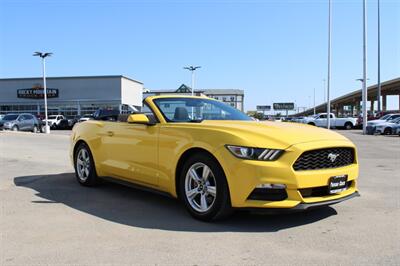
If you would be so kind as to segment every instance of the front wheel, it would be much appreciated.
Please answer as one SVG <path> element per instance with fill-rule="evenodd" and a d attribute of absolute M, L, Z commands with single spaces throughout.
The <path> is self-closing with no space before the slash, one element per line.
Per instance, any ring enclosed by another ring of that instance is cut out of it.
<path fill-rule="evenodd" d="M 392 133 L 392 129 L 390 128 L 385 128 L 384 131 L 384 133 L 382 134 L 387 135 L 391 135 Z"/>
<path fill-rule="evenodd" d="M 32 130 L 33 133 L 37 133 L 38 132 L 38 128 L 35 124 Z"/>
<path fill-rule="evenodd" d="M 76 176 L 78 181 L 81 185 L 88 186 L 92 186 L 97 184 L 97 175 L 96 173 L 94 161 L 91 152 L 89 148 L 85 143 L 81 143 L 76 150 L 74 158 L 74 163 Z"/>
<path fill-rule="evenodd" d="M 16 125 L 12 127 L 12 131 L 19 131 L 18 125 L 17 127 Z"/>
<path fill-rule="evenodd" d="M 185 162 L 180 175 L 180 197 L 189 213 L 195 218 L 200 220 L 207 221 L 223 219 L 231 214 L 232 210 L 230 200 L 229 190 L 224 172 L 219 164 L 207 154 L 200 153 L 192 156 Z"/>

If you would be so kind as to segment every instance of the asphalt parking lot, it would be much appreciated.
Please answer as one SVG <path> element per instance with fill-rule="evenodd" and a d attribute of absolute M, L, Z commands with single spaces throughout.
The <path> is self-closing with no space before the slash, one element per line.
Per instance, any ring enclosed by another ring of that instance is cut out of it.
<path fill-rule="evenodd" d="M 69 142 L 68 132 L 58 131 L 50 135 L 25 133 L 0 132 L 0 192 L 1 208 L 0 225 L 1 241 L 0 245 L 1 265 L 45 264 L 50 265 L 125 265 L 136 264 L 231 265 L 302 264 L 325 265 L 400 265 L 400 136 L 364 136 L 357 130 L 337 132 L 345 135 L 355 142 L 358 148 L 360 165 L 359 189 L 362 196 L 328 208 L 301 213 L 274 215 L 257 215 L 244 212 L 237 213 L 227 221 L 211 224 L 193 220 L 176 200 L 158 195 L 108 183 L 95 188 L 85 188 L 77 184 L 68 156 Z"/>

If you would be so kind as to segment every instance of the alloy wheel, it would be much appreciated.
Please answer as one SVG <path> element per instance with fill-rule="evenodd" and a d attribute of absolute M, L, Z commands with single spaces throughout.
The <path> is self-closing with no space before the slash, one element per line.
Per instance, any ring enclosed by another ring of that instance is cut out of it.
<path fill-rule="evenodd" d="M 88 152 L 85 148 L 81 148 L 83 149 L 80 149 L 76 158 L 76 166 L 79 179 L 83 182 L 85 182 L 89 176 L 90 172 L 90 157 Z"/>
<path fill-rule="evenodd" d="M 210 167 L 203 163 L 198 162 L 192 165 L 188 170 L 186 174 L 185 181 L 185 195 L 187 200 L 192 208 L 197 212 L 204 213 L 211 209 L 216 199 L 217 192 L 216 181 L 215 177 Z"/>

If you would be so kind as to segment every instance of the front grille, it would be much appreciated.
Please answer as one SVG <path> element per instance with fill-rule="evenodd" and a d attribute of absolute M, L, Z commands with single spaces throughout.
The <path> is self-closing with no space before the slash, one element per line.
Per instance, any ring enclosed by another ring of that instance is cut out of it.
<path fill-rule="evenodd" d="M 342 167 L 354 163 L 354 149 L 346 147 L 341 147 L 337 148 L 330 148 L 314 150 L 304 152 L 296 161 L 293 166 L 294 171 L 311 170 L 322 169 Z"/>

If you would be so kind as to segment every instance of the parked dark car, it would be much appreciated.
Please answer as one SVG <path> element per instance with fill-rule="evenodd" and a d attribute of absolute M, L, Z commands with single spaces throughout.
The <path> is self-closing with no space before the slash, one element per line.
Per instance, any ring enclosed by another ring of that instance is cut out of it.
<path fill-rule="evenodd" d="M 120 110 L 116 109 L 99 109 L 93 114 L 93 118 L 94 120 L 113 121 L 117 121 L 120 114 Z"/>
<path fill-rule="evenodd" d="M 73 118 L 68 119 L 68 125 L 71 130 L 75 124 L 78 123 L 81 117 L 82 116 L 76 116 Z"/>

